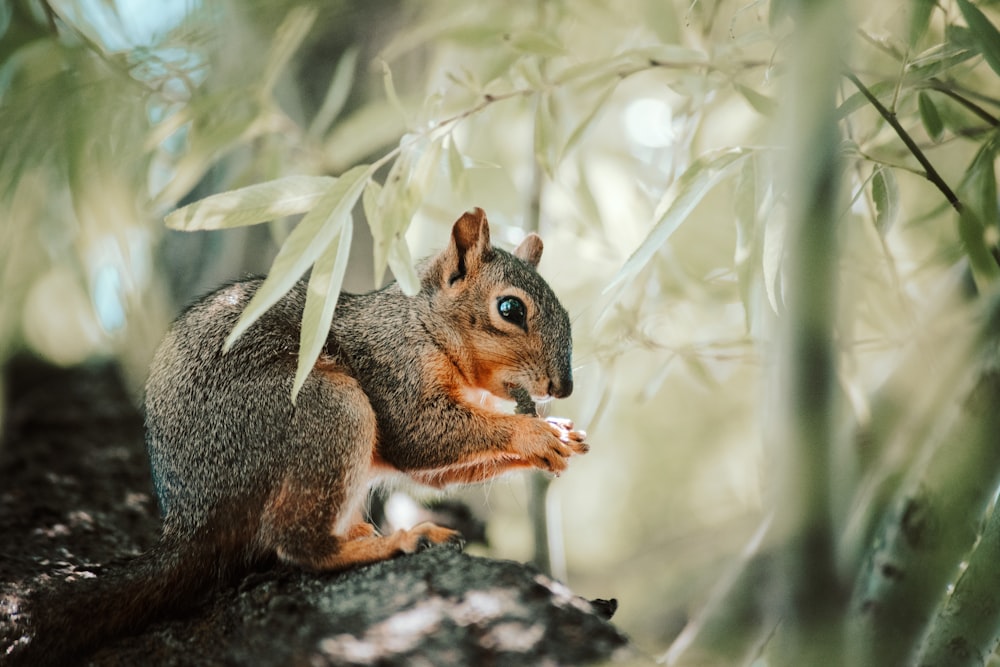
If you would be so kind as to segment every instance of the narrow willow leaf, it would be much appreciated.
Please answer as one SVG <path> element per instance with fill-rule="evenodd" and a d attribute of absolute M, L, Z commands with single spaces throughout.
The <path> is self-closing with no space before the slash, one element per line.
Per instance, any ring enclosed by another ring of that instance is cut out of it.
<path fill-rule="evenodd" d="M 936 142 L 940 141 L 943 134 L 944 126 L 940 115 L 936 106 L 927 93 L 922 90 L 918 95 L 918 108 L 922 123 L 930 138 Z"/>
<path fill-rule="evenodd" d="M 734 190 L 734 216 L 736 227 L 737 237 L 734 255 L 734 264 L 739 267 L 745 264 L 750 257 L 757 217 L 756 184 L 756 174 L 755 163 L 751 160 L 743 165 L 736 179 Z"/>
<path fill-rule="evenodd" d="M 420 282 L 407 244 L 404 236 L 400 235 L 394 239 L 389 248 L 388 259 L 388 264 L 395 278 L 403 292 L 410 296 L 416 295 L 420 290 Z"/>
<path fill-rule="evenodd" d="M 512 68 L 512 73 L 523 78 L 529 87 L 534 90 L 542 90 L 546 88 L 545 80 L 542 75 L 538 60 L 537 58 L 525 56 L 519 59 Z"/>
<path fill-rule="evenodd" d="M 377 214 L 369 218 L 369 225 L 373 240 L 373 267 L 376 286 L 381 284 L 388 264 L 388 254 L 389 240 L 392 236 L 395 225 L 394 220 L 397 216 L 401 216 L 404 203 L 406 180 L 412 153 L 408 151 L 395 160 L 385 180 L 385 184 L 371 193 L 372 201 L 370 206 L 377 210 Z"/>
<path fill-rule="evenodd" d="M 986 17 L 979 9 L 968 0 L 956 0 L 959 8 L 968 25 L 976 45 L 987 63 L 996 74 L 1000 75 L 1000 32 Z"/>
<path fill-rule="evenodd" d="M 903 83 L 912 83 L 925 81 L 933 77 L 938 76 L 975 57 L 977 51 L 972 48 L 956 45 L 953 41 L 931 49 L 912 60 L 907 67 Z M 968 31 L 950 31 L 959 34 Z"/>
<path fill-rule="evenodd" d="M 760 254 L 757 238 L 757 202 L 756 165 L 754 160 L 747 160 L 737 176 L 734 191 L 734 218 L 736 226 L 736 247 L 734 253 L 734 264 L 737 274 L 740 297 L 744 310 L 746 329 L 748 333 L 755 318 L 755 305 L 752 297 L 760 266 Z"/>
<path fill-rule="evenodd" d="M 704 51 L 674 44 L 660 44 L 652 46 L 642 47 L 631 52 L 650 64 L 659 65 L 667 65 L 679 67 L 687 65 L 704 65 L 709 63 L 711 57 Z"/>
<path fill-rule="evenodd" d="M 610 97 L 617 87 L 618 78 L 604 87 L 589 110 L 570 133 L 567 139 L 562 146 L 556 161 L 561 162 L 562 158 L 575 147 L 586 131 L 592 124 L 600 111 L 605 108 L 607 101 Z"/>
<path fill-rule="evenodd" d="M 909 0 L 909 9 L 908 42 L 911 48 L 916 45 L 927 31 L 930 21 L 931 14 L 936 4 L 936 0 Z"/>
<path fill-rule="evenodd" d="M 777 215 L 769 217 L 765 215 L 763 218 L 766 222 L 763 228 L 762 259 L 762 268 L 765 290 L 770 306 L 775 313 L 781 313 L 782 309 L 783 297 L 781 290 L 781 267 L 783 258 L 787 224 L 783 216 Z"/>
<path fill-rule="evenodd" d="M 336 238 L 317 259 L 309 280 L 301 324 L 299 354 L 292 392 L 293 403 L 319 357 L 327 339 L 348 262 L 353 230 L 352 220 L 349 209 L 339 220 L 339 231 Z"/>
<path fill-rule="evenodd" d="M 565 47 L 556 39 L 549 34 L 544 32 L 534 31 L 528 31 L 514 34 L 510 37 L 509 42 L 514 49 L 522 53 L 533 54 L 542 56 L 551 57 L 562 55 L 566 52 Z"/>
<path fill-rule="evenodd" d="M 243 332 L 286 293 L 299 279 L 337 235 L 344 220 L 349 216 L 373 170 L 370 165 L 358 165 L 340 176 L 294 229 L 280 249 L 265 280 L 247 305 L 225 343 L 225 350 L 229 348 Z"/>
<path fill-rule="evenodd" d="M 465 179 L 465 166 L 463 158 L 457 146 L 454 136 L 450 136 L 448 142 L 447 167 L 451 186 L 454 192 L 460 192 L 464 189 Z"/>
<path fill-rule="evenodd" d="M 627 54 L 622 54 L 611 57 L 606 57 L 574 64 L 568 66 L 564 69 L 559 70 L 551 77 L 554 85 L 564 85 L 575 83 L 582 85 L 604 83 L 618 77 L 618 73 L 626 67 Z"/>
<path fill-rule="evenodd" d="M 661 200 L 654 215 L 655 222 L 651 231 L 622 267 L 603 293 L 607 293 L 619 283 L 630 282 L 646 265 L 656 252 L 688 217 L 707 194 L 720 182 L 732 174 L 743 159 L 753 152 L 746 148 L 736 147 L 716 152 L 698 159 L 690 166 Z"/>
<path fill-rule="evenodd" d="M 987 227 L 996 227 L 1000 224 L 998 206 L 996 173 L 994 164 L 997 156 L 997 143 L 992 140 L 987 140 L 978 150 L 966 172 L 959 188 L 960 195 L 965 203 L 973 209 L 978 219 Z"/>
<path fill-rule="evenodd" d="M 959 217 L 959 236 L 968 257 L 975 281 L 980 291 L 987 294 L 991 286 L 995 284 L 1000 275 L 1000 270 L 986 242 L 985 229 L 983 224 L 971 207 L 965 206 Z"/>
<path fill-rule="evenodd" d="M 880 235 L 884 237 L 891 228 L 898 216 L 899 204 L 899 194 L 895 175 L 891 169 L 880 166 L 875 168 L 872 180 L 872 196 L 874 201 L 876 214 L 875 225 Z"/>
<path fill-rule="evenodd" d="M 313 120 L 308 130 L 308 137 L 315 139 L 321 137 L 328 129 L 333 121 L 342 110 L 347 100 L 354 81 L 359 51 L 359 47 L 353 47 L 346 50 L 341 57 L 336 67 L 322 105 Z"/>
<path fill-rule="evenodd" d="M 681 353 L 680 358 L 685 368 L 689 373 L 691 377 L 702 384 L 705 388 L 717 388 L 719 384 L 703 361 L 695 351 L 687 353 Z"/>
<path fill-rule="evenodd" d="M 552 95 L 544 93 L 539 96 L 537 102 L 534 123 L 534 153 L 540 167 L 550 178 L 554 178 L 554 162 L 552 158 L 552 150 L 554 143 L 554 116 L 552 108 Z"/>
<path fill-rule="evenodd" d="M 971 30 L 965 26 L 953 23 L 949 23 L 945 29 L 945 33 L 946 43 L 938 45 L 938 48 L 947 52 L 951 51 L 956 52 L 963 50 L 972 50 L 974 55 L 978 53 L 976 46 L 976 42 Z M 928 51 L 933 51 L 933 47 Z"/>
<path fill-rule="evenodd" d="M 408 193 L 413 197 L 412 204 L 418 205 L 434 181 L 447 170 L 447 164 L 442 159 L 445 137 L 431 141 L 421 153 L 407 182 Z"/>
<path fill-rule="evenodd" d="M 399 116 L 405 120 L 407 116 L 396 91 L 391 70 L 388 63 L 383 59 L 381 62 L 383 85 L 386 97 L 394 109 L 398 112 Z"/>
<path fill-rule="evenodd" d="M 378 242 L 384 235 L 384 224 L 383 216 L 384 205 L 382 200 L 383 187 L 375 181 L 369 181 L 365 188 L 362 198 L 363 209 L 368 226 L 373 238 L 373 244 L 376 257 L 378 256 Z M 381 285 L 384 277 L 385 265 L 376 259 L 374 265 L 373 283 L 376 287 Z"/>
<path fill-rule="evenodd" d="M 736 84 L 737 91 L 746 99 L 753 109 L 762 115 L 770 117 L 774 112 L 777 106 L 775 100 L 752 89 L 741 84 Z"/>
<path fill-rule="evenodd" d="M 332 177 L 318 176 L 290 176 L 210 196 L 176 210 L 165 217 L 167 227 L 183 231 L 222 229 L 256 224 L 307 211 L 313 207 L 336 180 Z"/>
<path fill-rule="evenodd" d="M 318 13 L 314 7 L 300 6 L 291 10 L 276 30 L 261 80 L 261 90 L 268 95 L 273 91 L 279 77 L 294 53 L 299 47 L 314 23 Z"/>
<path fill-rule="evenodd" d="M 867 98 L 861 92 L 856 92 L 851 95 L 842 102 L 836 110 L 837 118 L 841 120 L 856 111 L 869 105 Z M 895 87 L 895 82 L 889 81 L 882 81 L 869 86 L 870 91 L 877 97 L 881 97 L 888 94 L 891 94 Z"/>
<path fill-rule="evenodd" d="M 369 180 L 365 187 L 362 198 L 363 208 L 366 219 L 370 227 L 376 224 L 380 217 L 380 199 L 382 191 L 382 186 L 373 180 Z"/>

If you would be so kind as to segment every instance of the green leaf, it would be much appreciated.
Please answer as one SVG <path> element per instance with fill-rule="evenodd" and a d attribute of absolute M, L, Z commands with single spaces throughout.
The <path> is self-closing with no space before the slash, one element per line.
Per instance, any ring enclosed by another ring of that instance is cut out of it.
<path fill-rule="evenodd" d="M 260 88 L 265 95 L 270 95 L 277 83 L 279 77 L 294 53 L 299 47 L 313 25 L 318 13 L 314 7 L 300 6 L 291 10 L 276 30 L 261 80 Z"/>
<path fill-rule="evenodd" d="M 968 207 L 972 208 L 978 218 L 985 226 L 997 228 L 1000 224 L 998 206 L 995 164 L 997 153 L 997 134 L 992 139 L 986 140 L 977 152 L 965 173 L 959 191 L 961 197 Z"/>
<path fill-rule="evenodd" d="M 775 111 L 777 104 L 772 98 L 762 94 L 744 85 L 737 83 L 735 86 L 738 92 L 746 99 L 753 109 L 762 115 L 770 117 Z"/>
<path fill-rule="evenodd" d="M 408 151 L 395 160 L 385 180 L 385 186 L 369 186 L 370 192 L 366 192 L 368 202 L 365 206 L 367 211 L 371 210 L 373 214 L 368 217 L 369 226 L 373 239 L 373 261 L 374 279 L 376 286 L 382 283 L 388 262 L 389 240 L 393 235 L 396 224 L 395 219 L 404 215 L 406 183 L 408 168 L 412 153 Z"/>
<path fill-rule="evenodd" d="M 940 115 L 933 101 L 926 92 L 922 91 L 918 95 L 918 108 L 922 123 L 929 137 L 936 142 L 940 141 L 943 134 L 944 126 Z"/>
<path fill-rule="evenodd" d="M 416 295 L 420 290 L 420 281 L 415 269 L 411 254 L 404 236 L 400 235 L 395 237 L 389 247 L 388 264 L 396 280 L 404 293 L 410 296 Z"/>
<path fill-rule="evenodd" d="M 508 41 L 515 50 L 522 53 L 551 57 L 562 55 L 566 52 L 565 47 L 549 33 L 537 31 L 529 31 L 510 35 Z"/>
<path fill-rule="evenodd" d="M 968 25 L 974 40 L 985 61 L 996 74 L 1000 75 L 1000 32 L 986 17 L 979 9 L 968 0 L 956 0 L 959 8 Z"/>
<path fill-rule="evenodd" d="M 856 92 L 851 95 L 840 104 L 836 111 L 838 120 L 845 118 L 860 108 L 867 107 L 869 103 L 866 97 L 861 92 Z M 895 83 L 890 81 L 882 81 L 869 86 L 870 91 L 878 98 L 891 93 L 895 88 Z"/>
<path fill-rule="evenodd" d="M 359 48 L 353 47 L 346 50 L 339 60 L 323 102 L 308 130 L 308 136 L 315 139 L 322 136 L 328 129 L 333 121 L 342 110 L 347 100 L 354 81 Z"/>
<path fill-rule="evenodd" d="M 762 251 L 762 260 L 761 264 L 766 295 L 770 306 L 775 313 L 782 313 L 783 298 L 781 279 L 781 269 L 784 252 L 787 222 L 782 215 L 768 215 L 764 213 L 761 217 L 765 222 L 763 230 Z"/>
<path fill-rule="evenodd" d="M 534 90 L 542 90 L 546 88 L 546 84 L 539 65 L 539 59 L 525 56 L 520 58 L 512 67 L 511 71 L 515 76 L 515 82 L 517 77 L 523 78 L 528 87 Z"/>
<path fill-rule="evenodd" d="M 405 294 L 412 296 L 420 290 L 420 284 L 404 234 L 404 230 L 390 230 L 391 221 L 381 219 L 381 213 L 386 202 L 382 201 L 383 188 L 375 182 L 370 182 L 363 195 L 363 205 L 373 236 L 375 248 L 375 285 L 381 285 L 386 265 L 391 269 L 394 277 Z"/>
<path fill-rule="evenodd" d="M 875 225 L 880 235 L 884 237 L 891 228 L 898 216 L 899 204 L 899 194 L 895 175 L 892 170 L 878 165 L 875 169 L 872 180 L 872 196 L 874 201 L 876 214 Z"/>
<path fill-rule="evenodd" d="M 736 245 L 733 262 L 736 270 L 741 301 L 744 311 L 746 329 L 749 333 L 755 315 L 754 290 L 761 266 L 761 245 L 757 238 L 758 219 L 757 214 L 757 183 L 756 164 L 754 160 L 745 161 L 736 179 L 734 190 L 734 219 L 736 227 Z"/>
<path fill-rule="evenodd" d="M 315 205 L 326 191 L 333 185 L 336 179 L 324 176 L 289 176 L 271 181 L 213 195 L 178 209 L 166 216 L 165 223 L 169 228 L 185 231 L 223 229 L 256 224 L 307 211 Z"/>
<path fill-rule="evenodd" d="M 341 217 L 337 236 L 317 259 L 309 280 L 300 331 L 300 343 L 297 367 L 292 390 L 293 403 L 315 364 L 327 339 L 347 266 L 353 231 L 351 216 Z"/>
<path fill-rule="evenodd" d="M 936 5 L 936 0 L 909 0 L 909 9 L 908 42 L 911 48 L 918 43 L 926 32 L 929 25 L 931 13 Z"/>
<path fill-rule="evenodd" d="M 294 229 L 281 247 L 266 278 L 244 310 L 225 343 L 227 351 L 238 337 L 291 288 L 340 232 L 340 228 L 350 219 L 351 212 L 361 195 L 365 185 L 373 170 L 371 165 L 357 165 L 340 176 Z"/>
<path fill-rule="evenodd" d="M 452 189 L 455 193 L 460 192 L 464 189 L 465 179 L 465 166 L 463 157 L 459 150 L 454 136 L 452 135 L 448 140 L 447 168 Z"/>
<path fill-rule="evenodd" d="M 930 48 L 912 59 L 907 66 L 904 78 L 904 83 L 911 84 L 922 82 L 939 75 L 973 58 L 976 54 L 975 50 L 949 37 L 949 41 Z M 960 35 L 969 31 L 955 28 L 948 31 L 950 35 Z"/>
<path fill-rule="evenodd" d="M 391 218 L 397 198 L 392 195 L 395 188 L 385 188 L 372 180 L 366 188 L 362 200 L 365 214 L 373 240 L 373 275 L 374 285 L 379 286 L 383 283 L 387 263 L 386 237 L 391 236 Z M 396 160 L 390 172 L 386 182 L 390 184 L 397 182 L 395 176 L 399 171 L 400 160 Z"/>
<path fill-rule="evenodd" d="M 554 170 L 555 166 L 552 151 L 554 146 L 555 126 L 554 115 L 552 106 L 553 98 L 549 93 L 542 93 L 538 98 L 535 111 L 534 122 L 534 153 L 540 167 L 550 178 L 554 178 Z"/>
<path fill-rule="evenodd" d="M 598 114 L 605 106 L 608 100 L 617 87 L 618 80 L 616 79 L 604 87 L 592 106 L 571 132 L 560 150 L 557 162 L 560 162 L 563 156 L 575 147 L 586 131 L 591 125 Z"/>
<path fill-rule="evenodd" d="M 406 113 L 396 91 L 394 83 L 391 69 L 385 60 L 380 61 L 382 71 L 383 85 L 387 100 L 397 112 L 401 118 L 406 119 Z M 408 121 L 406 124 L 409 125 Z"/>
<path fill-rule="evenodd" d="M 986 242 L 985 229 L 982 222 L 971 207 L 965 206 L 959 217 L 959 236 L 967 254 L 976 284 L 980 291 L 986 293 L 1000 276 L 1000 270 Z"/>
<path fill-rule="evenodd" d="M 743 159 L 752 154 L 750 149 L 738 147 L 714 152 L 695 161 L 661 199 L 654 216 L 655 221 L 652 230 L 625 263 L 603 292 L 607 293 L 618 284 L 630 282 L 642 270 L 657 251 L 683 223 L 707 194 L 720 182 L 732 174 Z"/>
<path fill-rule="evenodd" d="M 370 227 L 375 227 L 380 219 L 380 199 L 382 191 L 382 186 L 373 180 L 369 180 L 365 187 L 362 198 L 363 210 L 367 221 Z M 376 283 L 380 281 L 376 280 Z"/>

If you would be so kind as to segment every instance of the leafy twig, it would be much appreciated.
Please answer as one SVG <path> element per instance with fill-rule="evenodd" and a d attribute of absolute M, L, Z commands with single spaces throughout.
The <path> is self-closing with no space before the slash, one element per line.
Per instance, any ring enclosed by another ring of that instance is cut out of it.
<path fill-rule="evenodd" d="M 938 79 L 930 79 L 926 87 L 941 93 L 949 97 L 970 111 L 978 117 L 994 127 L 1000 126 L 1000 120 L 991 114 L 983 108 L 957 92 Z"/>
<path fill-rule="evenodd" d="M 842 74 L 855 85 L 861 93 L 872 105 L 893 129 L 909 150 L 925 170 L 923 175 L 940 190 L 952 207 L 959 213 L 963 212 L 964 206 L 962 202 L 937 171 L 913 139 L 898 121 L 895 113 L 886 108 L 870 90 L 850 71 L 846 71 Z"/>

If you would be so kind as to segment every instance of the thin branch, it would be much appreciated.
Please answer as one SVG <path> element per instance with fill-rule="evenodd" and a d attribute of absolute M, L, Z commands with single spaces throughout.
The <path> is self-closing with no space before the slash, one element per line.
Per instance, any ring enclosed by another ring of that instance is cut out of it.
<path fill-rule="evenodd" d="M 959 213 L 963 212 L 964 205 L 955 193 L 946 183 L 913 139 L 898 121 L 895 113 L 886 108 L 868 88 L 850 71 L 846 71 L 842 74 L 855 85 L 861 93 L 872 105 L 893 129 L 913 155 L 925 170 L 924 176 L 939 189 L 953 208 Z"/>
<path fill-rule="evenodd" d="M 926 87 L 941 93 L 949 97 L 970 111 L 978 117 L 994 127 L 1000 126 L 1000 120 L 981 107 L 957 92 L 936 78 L 932 78 L 926 86 Z"/>
<path fill-rule="evenodd" d="M 1000 120 L 972 101 L 969 97 L 974 97 L 982 101 L 997 105 L 1000 101 L 974 91 L 965 91 L 961 93 L 946 84 L 937 77 L 932 77 L 927 84 L 915 84 L 919 87 L 926 87 L 944 93 L 994 127 L 1000 124 Z M 890 56 L 900 60 L 903 72 L 908 67 L 907 55 L 901 52 L 893 46 L 873 36 L 862 28 L 857 31 L 863 39 L 875 48 Z M 904 76 L 900 76 L 897 80 L 896 90 L 894 94 L 892 109 L 895 109 L 895 104 Z"/>
<path fill-rule="evenodd" d="M 867 161 L 879 165 L 911 173 L 918 176 L 926 177 L 926 173 L 918 169 L 905 165 L 876 157 L 858 148 L 857 155 Z"/>

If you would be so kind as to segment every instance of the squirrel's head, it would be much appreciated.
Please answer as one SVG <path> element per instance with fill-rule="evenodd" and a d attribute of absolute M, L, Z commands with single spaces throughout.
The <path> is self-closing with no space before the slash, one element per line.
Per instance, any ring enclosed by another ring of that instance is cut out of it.
<path fill-rule="evenodd" d="M 481 208 L 460 216 L 453 227 L 450 244 L 430 262 L 423 276 L 423 290 L 431 294 L 432 315 L 446 332 L 442 342 L 463 373 L 476 389 L 483 389 L 499 397 L 512 399 L 510 391 L 516 386 L 524 387 L 534 398 L 570 396 L 573 386 L 571 361 L 572 343 L 569 316 L 551 289 L 536 270 L 544 247 L 539 235 L 532 233 L 511 253 L 491 246 L 487 217 Z"/>

